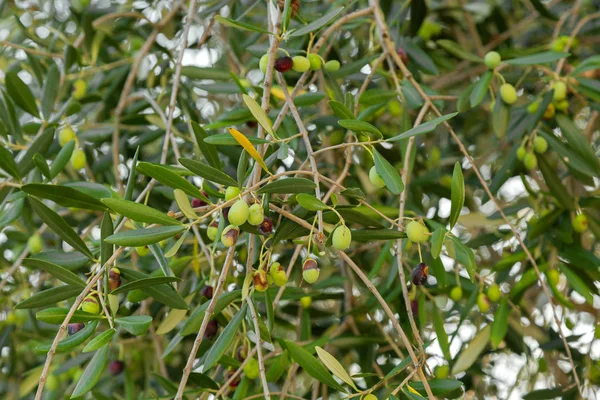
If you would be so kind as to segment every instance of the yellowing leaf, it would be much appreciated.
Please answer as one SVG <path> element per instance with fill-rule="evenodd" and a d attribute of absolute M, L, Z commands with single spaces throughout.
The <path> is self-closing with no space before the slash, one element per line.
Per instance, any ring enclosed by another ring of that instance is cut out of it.
<path fill-rule="evenodd" d="M 280 100 L 285 101 L 285 95 L 281 87 L 279 86 L 273 86 L 271 90 L 271 95 L 276 98 Z M 300 90 L 297 94 L 298 96 L 307 93 L 307 91 L 305 90 Z M 288 87 L 288 92 L 290 93 L 292 92 L 294 88 L 292 87 Z"/>
<path fill-rule="evenodd" d="M 257 121 L 264 129 L 267 132 L 272 136 L 274 136 L 272 126 L 272 122 L 266 113 L 258 103 L 251 97 L 245 94 L 242 95 L 242 96 L 245 103 L 254 117 Z"/>
<path fill-rule="evenodd" d="M 452 369 L 452 375 L 455 375 L 468 369 L 479 357 L 489 342 L 491 331 L 491 325 L 487 325 L 486 327 L 479 331 L 475 337 L 470 342 L 467 348 L 460 353 Z"/>
<path fill-rule="evenodd" d="M 339 361 L 332 355 L 322 348 L 316 345 L 315 349 L 319 358 L 324 364 L 332 373 L 343 381 L 348 384 L 356 390 L 358 390 L 349 374 L 346 371 Z"/>
<path fill-rule="evenodd" d="M 245 135 L 233 128 L 228 128 L 229 132 L 235 139 L 248 153 L 251 157 L 255 159 L 264 170 L 270 175 L 272 175 L 268 169 L 263 159 L 253 146 L 249 140 L 247 139 Z"/>
<path fill-rule="evenodd" d="M 189 219 L 193 220 L 197 220 L 198 218 L 197 214 L 194 211 L 186 195 L 183 191 L 179 189 L 174 189 L 174 196 L 178 206 L 182 213 Z"/>
<path fill-rule="evenodd" d="M 408 389 L 410 392 L 415 394 L 421 397 L 420 393 L 413 388 L 408 384 L 406 385 Z"/>
<path fill-rule="evenodd" d="M 156 331 L 156 334 L 163 335 L 169 332 L 177 326 L 180 321 L 184 318 L 188 310 L 182 309 L 172 309 L 162 322 Z M 185 299 L 188 304 L 190 303 L 193 296 L 191 295 Z"/>

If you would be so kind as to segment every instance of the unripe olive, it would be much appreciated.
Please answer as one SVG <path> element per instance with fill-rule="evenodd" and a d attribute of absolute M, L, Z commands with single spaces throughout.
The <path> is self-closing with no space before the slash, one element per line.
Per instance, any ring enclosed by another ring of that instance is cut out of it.
<path fill-rule="evenodd" d="M 279 262 L 274 262 L 270 267 L 269 271 L 269 275 L 270 275 L 274 283 L 278 286 L 284 286 L 286 285 L 288 280 L 287 275 L 284 268 L 283 267 Z"/>
<path fill-rule="evenodd" d="M 40 236 L 36 234 L 30 236 L 27 242 L 27 246 L 31 254 L 36 254 L 42 251 L 43 245 L 43 244 L 42 240 Z"/>
<path fill-rule="evenodd" d="M 150 249 L 146 246 L 138 246 L 140 247 L 136 247 L 136 253 L 141 257 L 143 257 L 149 254 L 150 253 Z"/>
<path fill-rule="evenodd" d="M 261 292 L 263 292 L 267 290 L 269 285 L 266 272 L 262 269 L 259 269 L 253 273 L 253 280 L 254 286 L 256 291 Z"/>
<path fill-rule="evenodd" d="M 118 269 L 114 267 L 110 269 L 109 274 L 108 281 L 109 291 L 113 291 L 120 287 L 121 283 L 121 275 L 119 269 Z"/>
<path fill-rule="evenodd" d="M 377 172 L 375 166 L 372 166 L 369 172 L 369 179 L 371 183 L 372 184 L 376 187 L 378 188 L 382 188 L 386 186 L 385 182 Z"/>
<path fill-rule="evenodd" d="M 548 145 L 547 140 L 540 136 L 536 136 L 533 142 L 533 147 L 535 152 L 541 154 L 545 153 L 548 149 Z"/>
<path fill-rule="evenodd" d="M 530 114 L 534 114 L 538 110 L 539 106 L 539 102 L 537 101 L 533 101 L 535 102 L 530 103 L 527 108 L 527 112 Z"/>
<path fill-rule="evenodd" d="M 303 278 L 307 283 L 312 284 L 318 280 L 320 272 L 316 260 L 311 258 L 307 258 L 303 264 Z"/>
<path fill-rule="evenodd" d="M 559 271 L 555 269 L 550 269 L 552 270 L 547 271 L 547 275 L 549 282 L 551 282 L 552 285 L 555 286 L 557 285 L 560 279 L 560 273 Z"/>
<path fill-rule="evenodd" d="M 239 188 L 235 186 L 230 186 L 226 189 L 225 196 L 225 200 L 228 201 L 236 197 L 240 194 L 240 188 Z"/>
<path fill-rule="evenodd" d="M 218 227 L 219 225 L 217 221 L 212 221 L 210 225 L 208 226 L 207 231 L 207 237 L 210 239 L 208 240 L 214 241 L 216 238 L 218 231 Z"/>
<path fill-rule="evenodd" d="M 517 150 L 517 151 L 516 155 L 518 160 L 521 161 L 523 160 L 527 153 L 526 149 L 524 146 L 520 146 Z"/>
<path fill-rule="evenodd" d="M 221 240 L 222 244 L 226 247 L 232 247 L 236 243 L 239 236 L 239 228 L 236 226 L 232 225 L 228 225 L 223 231 L 221 235 Z"/>
<path fill-rule="evenodd" d="M 318 70 L 322 67 L 322 63 L 321 59 L 319 55 L 314 53 L 311 53 L 307 55 L 310 65 L 310 69 L 314 71 Z"/>
<path fill-rule="evenodd" d="M 550 103 L 547 107 L 546 111 L 544 112 L 543 117 L 545 119 L 551 119 L 555 114 L 555 108 L 554 104 Z"/>
<path fill-rule="evenodd" d="M 73 129 L 69 126 L 67 126 L 60 131 L 59 136 L 59 143 L 61 147 L 65 145 L 70 141 L 75 139 L 76 135 Z"/>
<path fill-rule="evenodd" d="M 495 69 L 501 62 L 501 58 L 500 54 L 494 51 L 490 51 L 485 55 L 484 62 L 486 66 L 490 69 Z"/>
<path fill-rule="evenodd" d="M 248 223 L 251 225 L 256 226 L 257 226 L 261 224 L 264 220 L 264 213 L 263 209 L 261 205 L 257 203 L 256 203 L 249 207 Z"/>
<path fill-rule="evenodd" d="M 490 304 L 488 299 L 486 295 L 482 293 L 480 293 L 477 298 L 477 304 L 481 312 L 486 312 L 490 309 Z"/>
<path fill-rule="evenodd" d="M 363 400 L 378 400 L 377 396 L 376 396 L 372 394 L 368 394 L 361 399 Z"/>
<path fill-rule="evenodd" d="M 554 84 L 553 100 L 556 102 L 564 100 L 566 97 L 567 92 L 567 88 L 566 84 L 562 81 L 559 81 Z"/>
<path fill-rule="evenodd" d="M 434 373 L 436 378 L 441 379 L 445 379 L 449 376 L 450 370 L 448 365 L 441 365 L 436 367 L 435 366 Z"/>
<path fill-rule="evenodd" d="M 523 159 L 523 163 L 526 168 L 526 169 L 531 170 L 535 169 L 537 165 L 537 157 L 532 153 L 527 153 Z"/>
<path fill-rule="evenodd" d="M 564 99 L 566 100 L 559 101 L 555 103 L 555 108 L 560 111 L 564 111 L 568 110 L 569 106 L 569 104 L 568 100 Z"/>
<path fill-rule="evenodd" d="M 463 291 L 461 287 L 460 286 L 456 286 L 452 288 L 449 295 L 450 299 L 454 301 L 455 302 L 457 302 L 461 300 L 463 296 Z"/>
<path fill-rule="evenodd" d="M 77 170 L 79 170 L 85 167 L 86 163 L 86 156 L 84 151 L 80 150 L 75 150 L 72 154 L 70 161 L 73 168 Z"/>
<path fill-rule="evenodd" d="M 239 346 L 236 351 L 236 359 L 241 362 L 243 362 L 246 358 L 248 354 L 247 352 L 247 348 L 244 346 Z"/>
<path fill-rule="evenodd" d="M 579 233 L 581 233 L 585 232 L 588 228 L 588 222 L 587 217 L 583 214 L 578 214 L 573 218 L 572 222 L 572 226 L 575 231 Z"/>
<path fill-rule="evenodd" d="M 245 376 L 249 379 L 254 379 L 258 377 L 259 375 L 259 366 L 258 361 L 254 358 L 250 358 L 246 364 L 243 369 Z"/>
<path fill-rule="evenodd" d="M 506 83 L 501 85 L 500 90 L 500 94 L 502 99 L 506 104 L 511 105 L 515 103 L 517 101 L 518 97 L 515 89 L 513 85 Z"/>
<path fill-rule="evenodd" d="M 266 74 L 267 69 L 268 65 L 268 54 L 264 54 L 260 59 L 259 63 L 259 67 L 263 74 Z"/>
<path fill-rule="evenodd" d="M 427 241 L 429 231 L 426 226 L 417 221 L 411 221 L 406 228 L 406 233 L 409 240 L 416 243 L 421 243 Z"/>
<path fill-rule="evenodd" d="M 341 250 L 346 250 L 350 245 L 352 238 L 351 232 L 349 228 L 344 225 L 340 225 L 334 230 L 332 240 L 332 244 L 336 249 Z"/>
<path fill-rule="evenodd" d="M 305 309 L 310 307 L 312 303 L 312 298 L 309 296 L 304 296 L 300 298 L 300 303 L 303 308 L 305 308 Z"/>
<path fill-rule="evenodd" d="M 334 72 L 339 70 L 340 68 L 340 62 L 336 60 L 331 60 L 326 62 L 324 67 L 327 72 Z"/>
<path fill-rule="evenodd" d="M 240 226 L 244 224 L 248 220 L 249 212 L 249 207 L 245 200 L 240 199 L 236 202 L 233 205 L 230 209 L 228 215 L 228 219 L 230 223 L 236 226 Z"/>
<path fill-rule="evenodd" d="M 310 62 L 306 57 L 302 56 L 297 56 L 293 57 L 293 69 L 294 71 L 302 73 L 308 71 L 310 68 Z"/>
<path fill-rule="evenodd" d="M 488 288 L 487 292 L 487 296 L 490 301 L 495 303 L 499 301 L 502 295 L 502 293 L 500 288 L 497 284 L 493 284 Z"/>
<path fill-rule="evenodd" d="M 83 301 L 81 305 L 81 310 L 92 314 L 99 314 L 100 312 L 100 305 L 98 301 L 95 296 L 90 295 L 86 297 Z"/>
<path fill-rule="evenodd" d="M 73 87 L 73 97 L 77 100 L 78 100 L 84 97 L 86 93 L 87 87 L 87 82 L 82 79 L 78 79 L 74 82 Z"/>

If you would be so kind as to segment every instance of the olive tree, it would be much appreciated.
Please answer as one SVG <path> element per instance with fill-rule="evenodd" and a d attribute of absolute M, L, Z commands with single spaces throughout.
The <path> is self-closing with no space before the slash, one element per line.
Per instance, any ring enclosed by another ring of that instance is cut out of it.
<path fill-rule="evenodd" d="M 600 21 L 598 1 L 562 1 L 334 0 L 40 1 L 0 2 L 0 207 L 0 396 L 4 399 L 278 399 L 595 398 L 599 395 L 600 181 L 600 57 L 597 53 Z"/>

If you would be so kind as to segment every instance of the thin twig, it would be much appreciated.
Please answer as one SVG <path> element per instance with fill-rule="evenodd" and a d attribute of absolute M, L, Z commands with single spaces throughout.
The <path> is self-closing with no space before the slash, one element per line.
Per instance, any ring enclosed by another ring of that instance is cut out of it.
<path fill-rule="evenodd" d="M 266 374 L 263 356 L 262 351 L 262 340 L 260 336 L 260 330 L 258 318 L 254 305 L 252 300 L 248 298 L 247 302 L 252 318 L 254 326 L 256 337 L 256 348 L 258 356 L 259 369 L 263 390 L 264 396 L 266 400 L 270 400 L 270 395 L 268 387 L 268 383 L 266 378 Z"/>

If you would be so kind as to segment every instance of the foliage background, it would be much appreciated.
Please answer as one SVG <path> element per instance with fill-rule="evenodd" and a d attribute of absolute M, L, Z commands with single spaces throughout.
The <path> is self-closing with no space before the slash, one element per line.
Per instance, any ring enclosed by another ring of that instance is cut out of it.
<path fill-rule="evenodd" d="M 82 398 L 179 398 L 178 387 L 189 399 L 214 394 L 235 398 L 278 397 L 283 390 L 296 398 L 363 396 L 371 392 L 379 398 L 461 397 L 478 398 L 597 398 L 600 373 L 598 340 L 594 334 L 598 318 L 600 208 L 598 170 L 600 91 L 598 1 L 301 1 L 298 16 L 288 21 L 275 1 L 117 2 L 76 0 L 0 2 L 0 62 L 3 80 L 0 97 L 0 229 L 0 395 L 4 398 L 69 398 L 75 391 Z M 276 235 L 262 235 L 246 224 L 236 246 L 229 250 L 207 238 L 206 227 L 216 217 L 223 227 L 224 189 L 231 182 L 247 188 L 269 209 Z M 332 206 L 353 230 L 353 245 L 344 253 L 331 247 L 325 236 L 315 235 L 313 253 L 322 269 L 317 284 L 302 283 L 302 260 L 308 256 L 306 239 L 311 226 L 328 234 L 339 220 Z M 309 47 L 327 60 L 340 60 L 341 70 L 280 74 L 272 70 L 277 46 L 297 56 Z M 233 127 L 248 137 L 264 137 L 275 123 L 275 134 L 266 135 L 268 146 L 257 146 L 276 182 L 302 171 L 292 186 L 262 198 L 269 177 L 228 132 Z M 271 285 L 265 296 L 243 282 L 261 264 L 261 249 L 285 266 L 290 279 L 284 290 Z M 167 212 L 182 222 L 163 236 L 153 235 L 150 254 L 135 249 L 137 232 L 114 247 L 103 240 L 118 229 L 130 232 L 155 222 L 171 224 Z M 86 342 L 115 326 L 116 334 L 96 352 L 83 352 L 85 343 L 58 344 L 69 320 L 88 323 Z M 524 139 L 545 136 L 550 146 L 532 170 L 525 169 L 515 154 Z M 75 311 L 89 289 L 98 290 L 107 306 L 97 326 Z M 419 248 L 404 239 L 403 217 L 422 219 L 436 235 Z M 123 285 L 152 277 L 127 293 L 108 296 L 104 277 L 112 263 L 122 270 Z M 569 84 L 568 109 L 543 118 L 544 107 L 552 101 L 552 84 L 560 78 Z M 248 377 L 235 353 L 244 344 L 264 369 L 256 379 Z M 181 215 L 186 202 L 175 198 L 174 189 L 184 189 L 188 201 L 199 194 L 204 189 L 212 204 Z M 496 98 L 502 78 L 516 86 L 519 100 L 510 107 Z M 409 276 L 422 257 L 431 272 L 427 285 L 415 288 Z M 502 290 L 501 300 L 485 310 L 476 300 L 495 282 Z M 507 60 L 493 74 L 481 61 L 491 49 Z M 71 148 L 59 146 L 59 133 L 68 125 L 77 133 Z M 375 153 L 375 166 L 389 188 L 377 189 L 368 181 Z M 70 150 L 83 149 L 87 165 L 77 170 L 69 163 Z M 106 198 L 134 200 L 161 212 L 159 217 L 130 203 L 106 203 Z M 587 216 L 588 230 L 577 233 L 570 222 L 579 212 Z M 352 377 L 355 389 L 341 370 L 314 347 L 324 347 Z M 217 339 L 203 339 L 210 317 L 220 325 Z M 27 239 L 40 234 L 43 251 L 31 255 Z M 310 196 L 298 205 L 295 194 L 301 190 L 324 199 L 326 208 Z M 124 360 L 125 370 L 113 377 L 105 364 Z M 213 357 L 210 369 L 189 374 L 195 359 L 201 364 Z M 177 161 L 182 157 L 204 163 L 191 172 Z M 463 298 L 454 302 L 447 297 L 457 284 L 463 288 Z M 397 136 L 425 123 L 427 128 L 411 138 Z M 216 289 L 211 303 L 200 292 L 207 283 Z M 259 58 L 270 53 L 266 76 L 259 70 Z M 242 377 L 238 387 L 229 387 L 234 370 Z M 526 109 L 534 101 L 543 102 L 533 114 Z M 302 308 L 299 299 L 310 296 L 312 305 Z M 558 283 L 547 277 L 560 270 Z M 242 94 L 256 98 L 257 109 Z M 435 118 L 447 115 L 450 126 Z"/>

